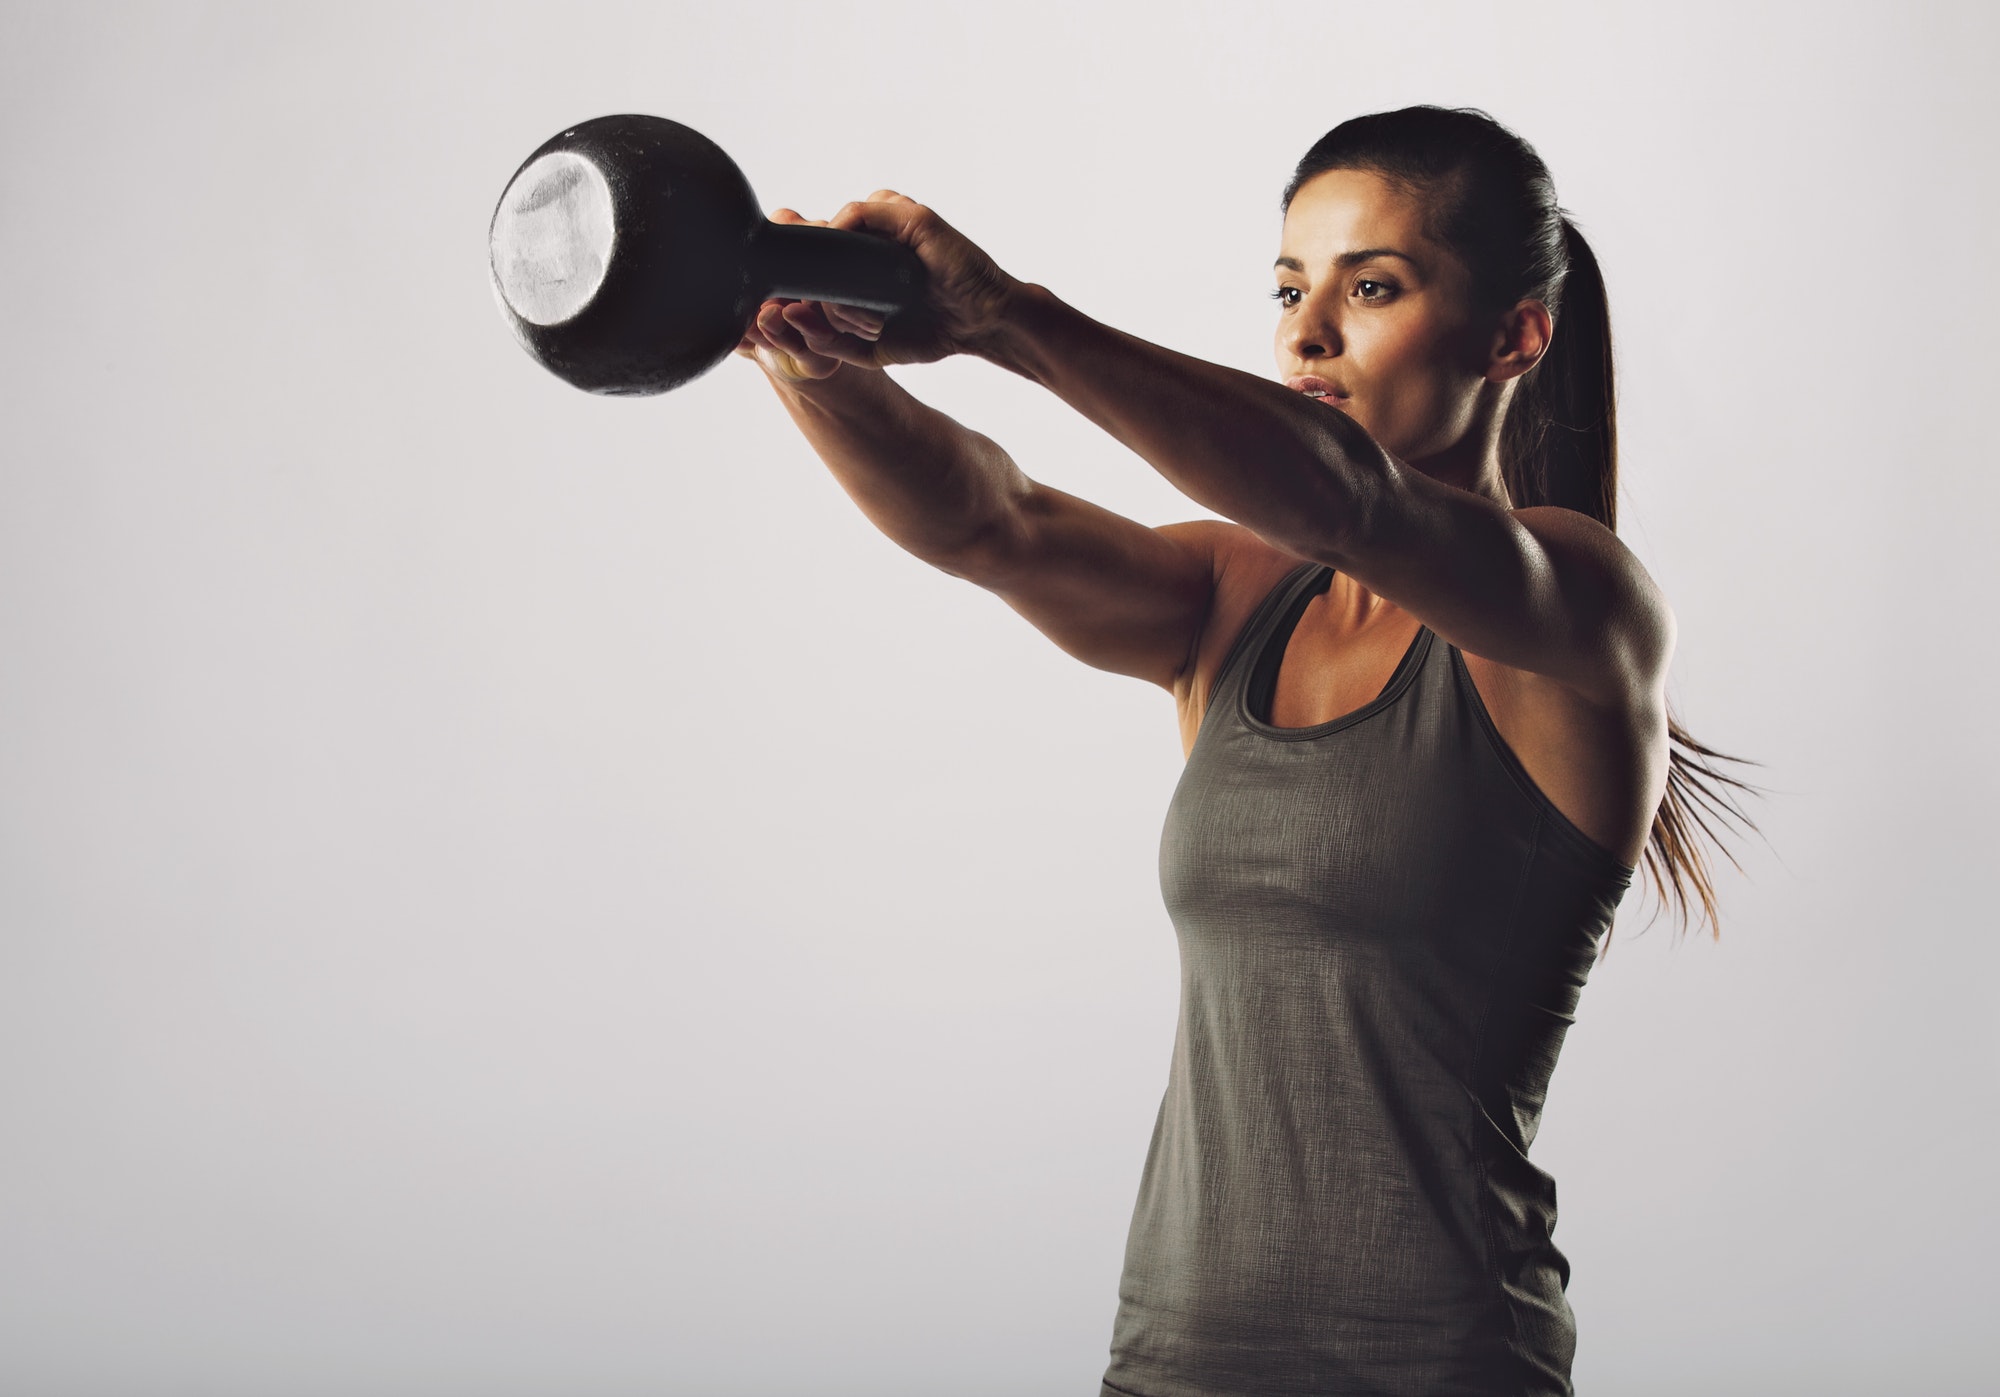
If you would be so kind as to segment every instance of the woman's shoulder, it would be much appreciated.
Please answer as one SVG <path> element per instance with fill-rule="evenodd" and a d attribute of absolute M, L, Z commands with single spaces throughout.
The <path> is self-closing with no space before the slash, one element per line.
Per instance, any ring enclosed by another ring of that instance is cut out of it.
<path fill-rule="evenodd" d="M 1276 547 L 1246 527 L 1225 520 L 1204 520 L 1172 528 L 1203 528 L 1213 562 L 1213 589 L 1209 613 L 1197 646 L 1196 668 L 1221 665 L 1243 628 L 1276 586 L 1308 561 Z"/>
<path fill-rule="evenodd" d="M 1223 665 L 1259 606 L 1284 579 L 1307 561 L 1277 548 L 1246 527 L 1229 521 L 1211 519 L 1164 527 L 1163 532 L 1184 532 L 1191 540 L 1198 535 L 1211 553 L 1213 582 L 1209 609 L 1196 645 L 1193 662 L 1176 691 L 1184 733 L 1195 732 Z"/>

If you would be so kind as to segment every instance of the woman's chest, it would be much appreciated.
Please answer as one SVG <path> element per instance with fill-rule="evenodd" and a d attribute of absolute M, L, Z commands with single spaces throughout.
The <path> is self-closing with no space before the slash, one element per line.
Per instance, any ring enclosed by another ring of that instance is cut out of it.
<path fill-rule="evenodd" d="M 1400 610 L 1359 626 L 1317 626 L 1310 607 L 1286 642 L 1270 694 L 1268 712 L 1258 715 L 1277 728 L 1302 729 L 1330 723 L 1375 701 L 1389 684 L 1418 634 L 1421 622 Z"/>
<path fill-rule="evenodd" d="M 1449 941 L 1491 945 L 1492 920 L 1505 915 L 1532 854 L 1536 823 L 1520 789 L 1487 750 L 1452 691 L 1451 663 L 1444 646 L 1417 644 L 1387 692 L 1367 696 L 1357 711 L 1303 731 L 1280 730 L 1258 720 L 1233 685 L 1205 727 L 1169 806 L 1161 843 L 1161 890 L 1185 938 L 1236 940 L 1253 927 L 1257 938 L 1350 944 L 1365 941 L 1441 951 Z"/>

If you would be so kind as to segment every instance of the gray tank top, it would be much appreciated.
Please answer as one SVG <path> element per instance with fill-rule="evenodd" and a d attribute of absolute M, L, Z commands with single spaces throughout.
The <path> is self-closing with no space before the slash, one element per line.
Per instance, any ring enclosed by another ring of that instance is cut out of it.
<path fill-rule="evenodd" d="M 1492 725 L 1458 650 L 1421 628 L 1382 694 L 1363 708 L 1316 728 L 1276 729 L 1266 719 L 1284 646 L 1308 601 L 1331 584 L 1332 568 L 1302 565 L 1268 595 L 1226 659 L 1166 819 L 1161 855 L 1162 890 L 1179 939 L 1183 987 L 1173 1058 L 1129 1234 L 1105 1397 L 1275 1397 L 1279 1394 L 1407 1394 L 1425 1397 L 1567 1394 L 1575 1329 L 1564 1293 L 1569 1267 L 1550 1239 L 1556 1215 L 1554 1182 L 1527 1159 L 1563 1033 L 1632 870 L 1581 832 L 1535 787 Z"/>

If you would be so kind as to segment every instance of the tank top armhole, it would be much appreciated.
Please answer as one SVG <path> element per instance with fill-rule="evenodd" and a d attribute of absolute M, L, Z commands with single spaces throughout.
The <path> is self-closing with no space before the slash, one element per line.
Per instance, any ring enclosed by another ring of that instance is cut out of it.
<path fill-rule="evenodd" d="M 1447 644 L 1452 670 L 1456 682 L 1496 757 L 1525 797 L 1544 817 L 1545 826 L 1559 843 L 1606 874 L 1629 881 L 1638 871 L 1573 824 L 1532 778 L 1497 728 L 1457 646 Z"/>
<path fill-rule="evenodd" d="M 1246 651 L 1255 650 L 1254 641 L 1266 631 L 1276 612 L 1283 606 L 1303 577 L 1320 569 L 1321 564 L 1301 563 L 1282 577 L 1267 593 L 1240 629 L 1217 672 L 1205 702 L 1204 714 L 1214 711 L 1227 686 L 1245 663 Z"/>

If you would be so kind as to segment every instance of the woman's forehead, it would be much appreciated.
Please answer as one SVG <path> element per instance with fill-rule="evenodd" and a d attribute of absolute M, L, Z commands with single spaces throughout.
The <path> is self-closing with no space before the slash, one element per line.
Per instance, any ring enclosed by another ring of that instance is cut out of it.
<path fill-rule="evenodd" d="M 1304 262 L 1322 261 L 1364 249 L 1390 247 L 1415 257 L 1434 250 L 1425 230 L 1427 209 L 1421 196 L 1406 184 L 1369 170 L 1326 170 L 1303 184 L 1296 192 L 1284 218 L 1282 253 Z"/>

